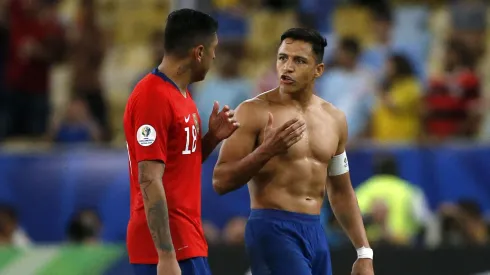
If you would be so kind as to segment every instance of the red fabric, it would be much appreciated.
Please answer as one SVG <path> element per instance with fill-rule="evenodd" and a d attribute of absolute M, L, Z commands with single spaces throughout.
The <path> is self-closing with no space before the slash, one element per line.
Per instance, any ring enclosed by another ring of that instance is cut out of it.
<path fill-rule="evenodd" d="M 425 98 L 425 101 L 429 117 L 426 123 L 426 127 L 429 133 L 435 136 L 442 137 L 456 136 L 462 128 L 473 105 L 480 97 L 480 86 L 478 77 L 473 72 L 465 70 L 439 79 L 432 79 L 429 84 L 429 90 Z"/>
<path fill-rule="evenodd" d="M 6 70 L 6 83 L 13 89 L 27 92 L 44 93 L 48 92 L 49 75 L 50 63 L 44 60 L 32 58 L 28 59 L 21 58 L 21 50 L 26 41 L 32 40 L 40 44 L 45 45 L 48 39 L 55 37 L 63 37 L 63 30 L 56 20 L 41 19 L 36 16 L 28 14 L 23 10 L 21 1 L 11 1 L 10 12 L 10 34 L 7 65 Z"/>
<path fill-rule="evenodd" d="M 185 98 L 172 83 L 166 80 L 161 75 L 149 74 L 137 84 L 127 103 L 123 121 L 129 155 L 130 183 L 130 219 L 127 231 L 127 247 L 131 263 L 146 264 L 156 264 L 158 260 L 157 253 L 148 228 L 141 191 L 138 181 L 138 162 L 146 160 L 160 160 L 166 163 L 163 181 L 169 212 L 169 219 L 172 238 L 178 260 L 207 256 L 207 245 L 202 228 L 201 215 L 201 143 L 200 120 L 196 106 L 188 92 Z"/>

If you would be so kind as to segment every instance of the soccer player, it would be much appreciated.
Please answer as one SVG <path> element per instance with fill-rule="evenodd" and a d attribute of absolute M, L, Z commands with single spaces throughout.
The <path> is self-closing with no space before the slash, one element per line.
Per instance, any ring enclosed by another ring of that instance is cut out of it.
<path fill-rule="evenodd" d="M 334 212 L 358 252 L 358 259 L 353 266 L 352 274 L 373 275 L 372 259 L 373 253 L 369 246 L 355 194 L 351 184 L 346 153 L 347 131 L 346 119 L 343 113 L 332 105 L 313 94 L 315 80 L 321 76 L 324 70 L 323 57 L 327 42 L 317 31 L 295 27 L 282 34 L 276 64 L 280 86 L 242 103 L 236 110 L 236 118 L 240 123 L 240 128 L 223 143 L 213 177 L 213 187 L 220 194 L 226 194 L 248 183 L 252 208 L 246 229 L 245 238 L 247 250 L 251 259 L 252 275 L 331 275 L 330 257 L 325 234 L 319 216 L 326 192 Z"/>
<path fill-rule="evenodd" d="M 239 126 L 234 119 L 234 112 L 226 106 L 220 111 L 217 101 L 210 117 L 208 133 L 202 137 L 200 117 L 187 87 L 191 83 L 203 80 L 215 56 L 215 49 L 218 43 L 217 36 L 217 22 L 207 14 L 188 9 L 173 11 L 168 17 L 164 36 L 165 55 L 160 65 L 147 75 L 137 84 L 128 100 L 124 116 L 124 127 L 129 155 L 131 212 L 127 232 L 127 246 L 130 262 L 133 266 L 136 275 L 191 275 L 209 275 L 210 271 L 207 261 L 207 244 L 204 237 L 201 221 L 201 164 L 213 150 L 220 141 L 230 136 Z"/>

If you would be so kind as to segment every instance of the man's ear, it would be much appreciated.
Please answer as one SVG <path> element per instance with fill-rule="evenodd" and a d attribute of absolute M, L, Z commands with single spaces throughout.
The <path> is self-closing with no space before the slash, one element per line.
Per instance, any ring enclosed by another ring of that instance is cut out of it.
<path fill-rule="evenodd" d="M 199 45 L 193 49 L 193 55 L 196 60 L 200 62 L 201 62 L 204 55 L 204 51 L 205 49 L 203 45 Z"/>
<path fill-rule="evenodd" d="M 324 72 L 325 68 L 325 67 L 324 63 L 319 63 L 321 64 L 317 64 L 315 70 L 315 78 L 317 78 L 321 77 Z"/>

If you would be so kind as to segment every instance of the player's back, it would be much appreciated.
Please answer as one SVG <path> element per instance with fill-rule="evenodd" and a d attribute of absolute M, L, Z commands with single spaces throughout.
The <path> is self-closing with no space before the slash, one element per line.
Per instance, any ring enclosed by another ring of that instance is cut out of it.
<path fill-rule="evenodd" d="M 281 209 L 293 212 L 319 214 L 325 193 L 325 187 L 327 176 L 327 169 L 329 161 L 334 154 L 339 142 L 340 134 L 336 118 L 337 112 L 333 106 L 317 97 L 313 96 L 308 107 L 304 108 L 287 102 L 283 102 L 279 95 L 278 90 L 273 90 L 262 94 L 244 104 L 249 104 L 248 112 L 253 113 L 255 118 L 249 118 L 258 122 L 254 125 L 259 131 L 257 143 L 262 144 L 264 137 L 264 127 L 267 122 L 267 112 L 273 113 L 273 127 L 278 127 L 293 118 L 299 118 L 305 121 L 306 127 L 303 138 L 290 148 L 286 154 L 275 157 L 268 162 L 253 179 L 249 186 L 252 204 L 252 208 L 266 208 Z"/>
<path fill-rule="evenodd" d="M 207 256 L 207 245 L 204 238 L 201 222 L 201 146 L 200 119 L 195 104 L 187 91 L 185 97 L 173 82 L 162 73 L 155 69 L 138 83 L 129 98 L 124 115 L 124 129 L 126 137 L 129 158 L 130 180 L 130 220 L 128 225 L 127 240 L 128 251 L 131 263 L 158 263 L 157 254 L 149 231 L 144 208 L 142 193 L 138 180 L 138 162 L 145 161 L 159 161 L 165 164 L 163 180 L 169 215 L 170 229 L 178 260 L 202 256 Z"/>

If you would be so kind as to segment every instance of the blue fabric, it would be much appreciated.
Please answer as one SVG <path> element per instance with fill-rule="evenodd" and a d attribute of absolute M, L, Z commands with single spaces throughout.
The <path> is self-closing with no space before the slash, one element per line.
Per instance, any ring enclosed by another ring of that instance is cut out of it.
<path fill-rule="evenodd" d="M 30 153 L 0 152 L 0 202 L 8 202 L 17 207 L 21 225 L 35 242 L 56 242 L 64 240 L 66 226 L 71 215 L 81 208 L 93 208 L 97 209 L 104 224 L 102 235 L 104 242 L 125 241 L 127 222 L 129 218 L 129 183 L 127 153 L 125 149 L 115 150 L 69 146 L 50 151 Z M 444 202 L 454 202 L 461 198 L 472 198 L 481 204 L 484 211 L 490 213 L 490 170 L 487 165 L 490 161 L 490 146 L 439 146 L 432 148 L 399 148 L 383 149 L 394 154 L 398 162 L 401 177 L 420 187 L 424 192 L 432 209 Z M 216 153 L 211 155 L 203 165 L 202 174 L 202 217 L 222 228 L 229 219 L 236 216 L 248 216 L 250 212 L 249 192 L 246 186 L 224 196 L 217 195 L 212 186 L 212 172 L 218 157 Z M 380 150 L 375 148 L 348 150 L 351 179 L 355 187 L 373 175 L 373 156 Z"/>
<path fill-rule="evenodd" d="M 91 136 L 90 131 L 87 126 L 83 125 L 78 125 L 62 124 L 60 128 L 56 134 L 55 141 L 61 143 L 73 143 L 88 142 L 92 140 Z"/>
<path fill-rule="evenodd" d="M 246 227 L 245 238 L 247 252 L 250 258 L 252 274 L 257 275 L 332 275 L 331 269 L 330 254 L 325 234 L 321 224 L 319 215 L 310 215 L 270 209 L 261 209 L 259 210 L 252 210 Z"/>
<path fill-rule="evenodd" d="M 181 268 L 182 275 L 211 275 L 211 271 L 206 258 L 202 257 L 198 257 L 194 258 L 179 261 L 180 270 Z M 157 265 L 147 264 L 132 264 L 134 273 L 134 275 L 157 275 Z"/>

